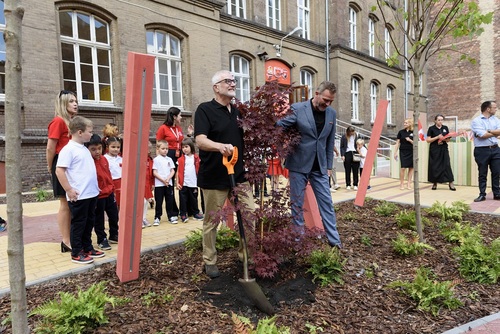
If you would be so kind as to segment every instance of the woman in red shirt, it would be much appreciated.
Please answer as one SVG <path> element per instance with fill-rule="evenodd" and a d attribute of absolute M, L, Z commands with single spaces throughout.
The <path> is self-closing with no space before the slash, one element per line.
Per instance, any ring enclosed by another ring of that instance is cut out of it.
<path fill-rule="evenodd" d="M 55 168 L 57 163 L 58 155 L 62 148 L 69 142 L 70 138 L 68 125 L 71 118 L 72 118 L 78 113 L 78 101 L 75 93 L 71 91 L 62 90 L 55 99 L 55 112 L 54 119 L 48 124 L 48 138 L 46 152 L 46 156 L 48 172 L 52 174 L 53 196 L 60 199 L 60 205 L 57 218 L 59 229 L 62 236 L 61 248 L 61 252 L 66 252 L 71 251 L 70 244 L 70 232 L 71 216 L 65 192 L 55 174 Z"/>
<path fill-rule="evenodd" d="M 160 126 L 156 134 L 156 140 L 164 140 L 168 142 L 168 151 L 167 156 L 173 160 L 177 172 L 177 159 L 181 156 L 182 152 L 182 142 L 184 138 L 181 126 L 181 120 L 182 118 L 180 108 L 172 107 L 168 109 L 165 122 Z M 174 196 L 173 211 L 174 216 L 179 216 L 179 210 Z M 174 179 L 172 184 L 176 184 Z"/>

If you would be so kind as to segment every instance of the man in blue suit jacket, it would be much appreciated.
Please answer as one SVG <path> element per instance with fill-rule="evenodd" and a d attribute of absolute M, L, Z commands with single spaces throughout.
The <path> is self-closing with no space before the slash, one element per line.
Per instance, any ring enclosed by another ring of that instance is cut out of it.
<path fill-rule="evenodd" d="M 333 102 L 336 92 L 336 85 L 330 82 L 325 81 L 320 84 L 311 100 L 293 104 L 292 109 L 293 113 L 277 122 L 277 125 L 287 128 L 295 126 L 299 131 L 301 136 L 300 143 L 296 148 L 286 159 L 285 166 L 289 171 L 291 206 L 293 221 L 301 233 L 304 227 L 303 208 L 305 189 L 309 180 L 315 195 L 326 234 L 330 245 L 341 248 L 340 236 L 337 230 L 335 214 L 329 186 L 329 179 L 333 164 L 336 121 L 336 111 L 329 106 Z"/>

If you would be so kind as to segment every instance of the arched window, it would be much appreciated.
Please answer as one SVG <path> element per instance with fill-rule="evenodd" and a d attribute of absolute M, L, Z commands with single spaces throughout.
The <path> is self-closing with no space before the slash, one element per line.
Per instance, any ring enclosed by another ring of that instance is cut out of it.
<path fill-rule="evenodd" d="M 147 53 L 155 56 L 155 75 L 154 79 L 152 105 L 156 107 L 162 108 L 174 106 L 178 107 L 182 107 L 182 70 L 181 43 L 180 39 L 169 33 L 159 30 L 149 30 L 146 32 L 147 48 Z"/>
<path fill-rule="evenodd" d="M 246 59 L 241 56 L 237 55 L 232 55 L 230 58 L 230 70 L 237 81 L 236 90 L 236 98 L 242 102 L 250 100 L 250 62 Z"/>
<path fill-rule="evenodd" d="M 387 124 L 392 124 L 392 106 L 393 102 L 394 90 L 392 87 L 388 86 L 387 89 L 387 94 L 386 98 L 388 102 L 387 113 Z"/>
<path fill-rule="evenodd" d="M 368 20 L 368 43 L 369 55 L 373 57 L 375 57 L 375 21 L 370 17 Z"/>
<path fill-rule="evenodd" d="M 113 97 L 110 34 L 108 22 L 92 14 L 78 11 L 68 10 L 60 10 L 59 15 L 61 48 L 63 73 L 64 89 L 77 92 L 78 102 L 103 103 L 113 103 Z"/>
<path fill-rule="evenodd" d="M 377 108 L 377 100 L 378 88 L 378 84 L 375 82 L 371 82 L 370 85 L 370 109 L 371 113 L 370 119 L 372 123 L 375 121 L 376 114 Z"/>
<path fill-rule="evenodd" d="M 356 41 L 357 36 L 356 32 L 357 26 L 357 13 L 355 9 L 351 7 L 349 7 L 349 31 L 350 35 L 349 40 L 349 45 L 352 49 L 356 50 L 357 46 Z"/>
<path fill-rule="evenodd" d="M 354 121 L 359 121 L 359 91 L 360 81 L 357 77 L 352 77 L 351 80 L 351 120 Z"/>
<path fill-rule="evenodd" d="M 307 85 L 308 89 L 308 97 L 311 98 L 312 98 L 313 90 L 313 75 L 310 71 L 306 70 L 301 70 L 300 73 L 300 85 Z"/>

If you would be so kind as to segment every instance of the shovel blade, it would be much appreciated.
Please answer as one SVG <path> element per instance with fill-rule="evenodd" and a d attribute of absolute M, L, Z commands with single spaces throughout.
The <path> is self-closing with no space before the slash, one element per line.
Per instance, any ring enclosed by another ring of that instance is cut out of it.
<path fill-rule="evenodd" d="M 256 283 L 255 279 L 239 279 L 239 281 L 242 285 L 246 293 L 250 298 L 257 308 L 263 312 L 271 316 L 275 314 L 274 308 L 272 306 L 263 292 L 260 286 Z"/>

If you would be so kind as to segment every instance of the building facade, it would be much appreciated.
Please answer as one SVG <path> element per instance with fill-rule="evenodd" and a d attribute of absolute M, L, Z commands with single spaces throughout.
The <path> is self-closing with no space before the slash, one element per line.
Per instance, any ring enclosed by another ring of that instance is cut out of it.
<path fill-rule="evenodd" d="M 23 190 L 28 191 L 34 187 L 47 187 L 49 180 L 45 157 L 47 126 L 54 115 L 54 100 L 62 89 L 76 91 L 79 102 L 79 114 L 94 120 L 94 133 L 100 133 L 104 124 L 111 122 L 123 126 L 128 51 L 155 55 L 155 76 L 150 134 L 153 139 L 169 107 L 176 106 L 182 110 L 186 128 L 199 103 L 212 99 L 211 77 L 219 69 L 230 69 L 238 80 L 237 98 L 247 101 L 254 88 L 278 76 L 293 86 L 308 86 L 310 98 L 319 82 L 328 79 L 338 84 L 338 93 L 333 105 L 342 121 L 371 130 L 379 99 L 391 100 L 384 128 L 384 135 L 394 137 L 401 126 L 405 114 L 403 70 L 387 66 L 385 59 L 389 48 L 388 40 L 395 27 L 383 24 L 380 17 L 370 9 L 376 1 L 296 0 L 223 0 L 98 0 L 78 1 L 24 0 L 25 14 L 23 20 L 23 56 L 22 162 Z M 5 131 L 5 120 L 3 108 L 5 77 L 0 68 L 0 137 Z M 4 172 L 5 146 L 3 140 L 0 144 L 0 173 Z M 0 46 L 0 61 L 5 59 L 5 45 Z M 2 16 L 0 32 L 5 31 L 5 21 Z"/>

